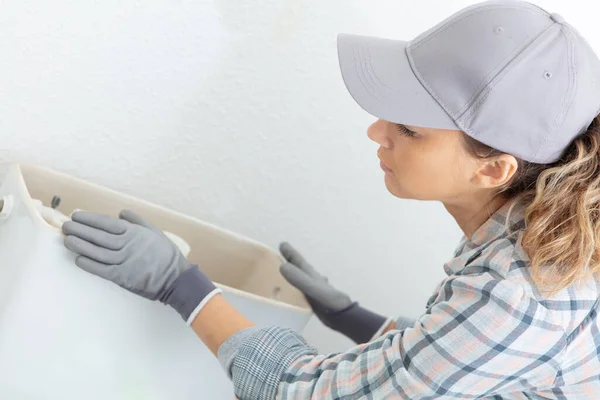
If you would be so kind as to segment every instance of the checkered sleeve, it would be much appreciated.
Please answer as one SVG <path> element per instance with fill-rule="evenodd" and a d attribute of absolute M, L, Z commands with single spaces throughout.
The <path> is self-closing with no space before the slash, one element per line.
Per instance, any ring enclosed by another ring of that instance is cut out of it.
<path fill-rule="evenodd" d="M 409 318 L 403 317 L 399 317 L 394 321 L 395 323 L 395 330 L 403 330 L 410 327 L 414 327 L 416 320 Z"/>
<path fill-rule="evenodd" d="M 545 387 L 554 383 L 564 351 L 566 338 L 561 325 L 552 313 L 526 294 L 521 286 L 485 273 L 473 276 L 452 276 L 444 282 L 436 299 L 413 326 L 400 331 L 392 331 L 373 342 L 355 347 L 344 353 L 331 355 L 315 355 L 296 334 L 276 328 L 255 334 L 243 345 L 239 355 L 234 362 L 233 374 L 239 399 L 342 399 L 387 398 L 432 399 L 456 398 L 471 399 Z"/>

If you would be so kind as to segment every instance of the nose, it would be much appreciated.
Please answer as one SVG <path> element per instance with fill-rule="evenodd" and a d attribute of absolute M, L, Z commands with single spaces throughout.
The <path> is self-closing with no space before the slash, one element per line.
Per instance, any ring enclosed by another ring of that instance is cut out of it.
<path fill-rule="evenodd" d="M 368 137 L 382 147 L 388 149 L 392 147 L 392 142 L 388 135 L 387 131 L 386 122 L 380 119 L 375 122 L 368 128 L 367 133 Z"/>

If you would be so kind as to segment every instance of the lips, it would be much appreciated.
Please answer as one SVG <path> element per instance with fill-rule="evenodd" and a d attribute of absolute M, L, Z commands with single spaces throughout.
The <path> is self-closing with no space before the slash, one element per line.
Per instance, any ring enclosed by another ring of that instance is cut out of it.
<path fill-rule="evenodd" d="M 383 149 L 380 147 L 377 152 L 377 157 L 379 158 L 380 162 L 380 166 L 383 171 L 390 174 L 393 174 L 393 170 L 388 167 L 383 161 L 382 154 L 381 154 Z"/>
<path fill-rule="evenodd" d="M 384 162 L 380 160 L 380 166 L 384 172 L 391 174 L 393 174 L 393 171 L 388 167 L 387 166 Z"/>

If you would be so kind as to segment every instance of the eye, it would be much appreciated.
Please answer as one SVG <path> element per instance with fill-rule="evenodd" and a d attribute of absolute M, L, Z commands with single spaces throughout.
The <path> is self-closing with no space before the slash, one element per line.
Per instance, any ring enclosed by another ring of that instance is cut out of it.
<path fill-rule="evenodd" d="M 404 125 L 400 124 L 396 124 L 398 132 L 403 134 L 408 137 L 414 137 L 417 133 L 409 129 Z"/>

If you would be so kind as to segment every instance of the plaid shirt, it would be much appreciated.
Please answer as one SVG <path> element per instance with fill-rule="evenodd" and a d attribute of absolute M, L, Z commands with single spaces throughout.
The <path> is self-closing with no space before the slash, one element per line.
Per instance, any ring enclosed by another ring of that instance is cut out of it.
<path fill-rule="evenodd" d="M 440 284 L 426 306 L 426 311 L 412 327 L 389 332 L 373 342 L 355 347 L 342 354 L 320 355 L 296 333 L 276 327 L 243 331 L 237 337 L 238 346 L 234 357 L 225 363 L 234 383 L 236 393 L 240 399 L 567 399 L 600 399 L 600 334 L 596 308 L 600 287 L 600 282 L 592 280 L 577 286 L 572 286 L 550 297 L 543 295 L 533 282 L 528 265 L 528 259 L 521 245 L 524 224 L 522 209 L 516 208 L 509 216 L 507 204 L 488 220 L 469 240 L 463 239 L 453 258 L 444 266 L 447 277 Z"/>

